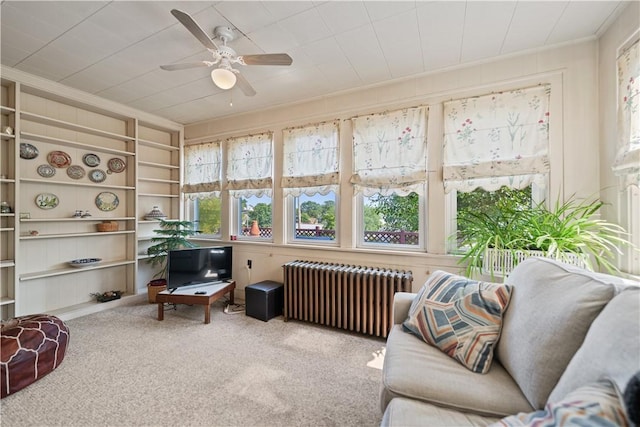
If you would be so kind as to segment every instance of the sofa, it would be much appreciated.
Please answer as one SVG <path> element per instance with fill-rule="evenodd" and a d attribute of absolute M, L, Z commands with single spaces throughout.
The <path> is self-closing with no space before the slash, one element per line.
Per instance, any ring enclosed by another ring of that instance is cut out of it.
<path fill-rule="evenodd" d="M 529 258 L 519 264 L 502 284 L 475 281 L 441 271 L 432 273 L 419 293 L 396 293 L 393 304 L 393 325 L 387 339 L 380 395 L 383 426 L 454 426 L 531 425 L 536 419 L 562 417 L 567 421 L 576 413 L 593 417 L 586 422 L 578 420 L 574 425 L 598 425 L 603 412 L 610 414 L 609 425 L 634 425 L 633 407 L 640 408 L 638 389 L 640 366 L 640 283 L 615 276 L 592 272 L 545 258 Z M 466 333 L 473 336 L 471 343 L 449 342 L 460 322 L 467 316 L 483 325 L 485 313 L 476 313 L 477 305 L 489 301 L 490 313 L 499 325 L 491 331 L 481 324 L 480 332 Z M 451 283 L 457 283 L 459 289 L 487 289 L 493 292 L 489 295 L 470 292 L 467 302 L 456 301 L 452 306 L 435 300 L 439 294 L 451 298 Z M 453 326 L 448 332 L 442 318 L 443 312 Z M 474 351 L 482 356 L 464 366 Z M 461 307 L 472 314 L 450 313 Z M 636 379 L 636 393 L 632 394 L 630 384 Z M 431 343 L 422 334 L 437 336 Z M 480 345 L 483 335 L 494 337 Z M 475 372 L 469 367 L 486 369 L 484 373 Z M 449 288 L 435 292 L 440 283 Z M 588 415 L 593 406 L 601 412 Z M 576 402 L 583 405 L 576 409 Z M 556 425 L 552 422 L 541 425 Z"/>

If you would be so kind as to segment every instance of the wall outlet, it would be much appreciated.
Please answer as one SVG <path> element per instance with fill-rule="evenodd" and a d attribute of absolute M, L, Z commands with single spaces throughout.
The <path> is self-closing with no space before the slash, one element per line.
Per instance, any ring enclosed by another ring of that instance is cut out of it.
<path fill-rule="evenodd" d="M 252 260 L 247 260 L 247 268 L 250 269 L 252 268 Z"/>

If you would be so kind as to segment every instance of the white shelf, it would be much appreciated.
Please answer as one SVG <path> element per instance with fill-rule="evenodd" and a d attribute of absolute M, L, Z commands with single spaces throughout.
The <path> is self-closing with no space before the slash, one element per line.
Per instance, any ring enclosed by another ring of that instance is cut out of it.
<path fill-rule="evenodd" d="M 98 136 L 119 140 L 126 142 L 135 140 L 135 138 L 127 136 L 85 126 L 52 118 L 45 116 L 24 111 L 22 111 L 20 115 L 21 119 L 47 125 L 85 133 Z"/>
<path fill-rule="evenodd" d="M 171 151 L 179 151 L 179 147 L 177 147 L 170 145 L 156 142 L 139 138 L 138 140 L 139 144 L 145 146 L 162 150 Z"/>
<path fill-rule="evenodd" d="M 153 167 L 157 168 L 168 169 L 179 169 L 179 166 L 163 163 L 158 163 L 143 161 L 138 161 L 138 165 L 141 166 Z"/>
<path fill-rule="evenodd" d="M 7 178 L 0 178 L 0 183 L 15 183 L 15 179 Z"/>
<path fill-rule="evenodd" d="M 48 143 L 84 149 L 91 151 L 98 151 L 111 154 L 125 156 L 135 156 L 135 153 L 130 151 L 113 149 L 101 146 L 86 144 L 79 142 L 46 136 L 22 131 L 21 134 L 22 139 L 27 140 Z"/>
<path fill-rule="evenodd" d="M 14 113 L 15 113 L 15 108 L 2 105 L 0 105 L 0 114 L 4 115 L 8 115 Z"/>
<path fill-rule="evenodd" d="M 65 218 L 39 218 L 21 219 L 20 222 L 91 222 L 114 221 L 118 221 L 135 220 L 135 217 L 97 217 L 93 216 L 86 218 L 71 218 L 73 217 Z"/>
<path fill-rule="evenodd" d="M 82 237 L 103 236 L 108 235 L 112 235 L 131 234 L 136 232 L 133 230 L 123 230 L 119 231 L 94 232 L 76 233 L 54 234 L 41 234 L 33 236 L 29 235 L 24 236 L 20 236 L 20 240 L 33 240 L 44 239 L 59 238 Z"/>
<path fill-rule="evenodd" d="M 0 306 L 8 305 L 16 303 L 14 302 L 16 301 L 12 298 L 6 297 L 0 297 Z"/>
<path fill-rule="evenodd" d="M 175 194 L 163 194 L 143 193 L 139 193 L 138 196 L 144 197 L 148 197 L 167 198 L 179 198 L 179 195 Z"/>
<path fill-rule="evenodd" d="M 15 215 L 15 213 L 2 213 L 1 212 L 0 217 L 14 217 Z"/>
<path fill-rule="evenodd" d="M 0 133 L 0 136 L 2 140 L 11 140 L 15 139 L 15 135 L 11 134 L 4 133 Z"/>
<path fill-rule="evenodd" d="M 19 281 L 26 281 L 62 275 L 80 273 L 95 270 L 109 268 L 133 264 L 137 261 L 129 260 L 123 260 L 121 261 L 117 261 L 107 262 L 93 266 L 80 268 L 70 267 L 23 274 L 19 276 Z"/>
<path fill-rule="evenodd" d="M 0 228 L 0 231 L 8 232 L 10 231 L 14 231 L 14 228 L 12 227 L 9 227 L 5 228 Z"/>
<path fill-rule="evenodd" d="M 179 184 L 179 181 L 177 180 L 160 179 L 154 178 L 146 178 L 140 177 L 139 176 L 138 181 L 143 182 L 149 182 L 167 184 Z"/>
<path fill-rule="evenodd" d="M 74 182 L 58 181 L 46 179 L 20 178 L 20 182 L 25 183 L 33 183 L 47 185 L 55 184 L 56 185 L 61 185 L 83 187 L 89 187 L 110 189 L 133 190 L 136 188 L 133 186 L 107 185 L 88 182 Z"/>
<path fill-rule="evenodd" d="M 15 262 L 16 261 L 7 259 L 8 260 L 0 260 L 0 268 L 8 268 L 13 267 L 15 266 Z"/>

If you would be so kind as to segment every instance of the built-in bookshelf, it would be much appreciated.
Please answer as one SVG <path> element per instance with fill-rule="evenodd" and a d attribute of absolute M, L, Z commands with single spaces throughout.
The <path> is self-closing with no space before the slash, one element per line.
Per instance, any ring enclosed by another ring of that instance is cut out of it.
<path fill-rule="evenodd" d="M 140 255 L 158 222 L 145 220 L 145 214 L 157 205 L 171 219 L 181 219 L 180 194 L 180 164 L 182 141 L 182 126 L 161 120 L 140 120 L 129 109 L 125 115 L 116 107 L 105 108 L 99 98 L 87 96 L 81 99 L 25 83 L 3 79 L 1 103 L 0 200 L 0 231 L 2 238 L 0 250 L 0 306 L 2 319 L 38 312 L 64 315 L 102 310 L 105 303 L 97 303 L 91 294 L 114 290 L 123 291 L 123 299 L 146 293 L 147 267 L 138 268 L 146 260 Z M 87 258 L 100 259 L 96 264 L 80 267 L 70 261 Z"/>

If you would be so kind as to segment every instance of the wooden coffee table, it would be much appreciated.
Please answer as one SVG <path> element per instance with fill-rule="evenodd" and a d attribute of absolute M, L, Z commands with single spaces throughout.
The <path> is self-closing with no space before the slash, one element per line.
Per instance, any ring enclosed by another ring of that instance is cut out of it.
<path fill-rule="evenodd" d="M 211 304 L 223 296 L 224 294 L 229 293 L 229 300 L 230 304 L 234 304 L 234 297 L 235 281 L 231 281 L 211 285 L 181 289 L 179 288 L 172 293 L 167 290 L 160 292 L 156 295 L 156 301 L 158 304 L 158 320 L 161 321 L 164 319 L 164 303 L 184 304 L 195 305 L 203 305 L 205 318 L 203 323 L 210 324 L 210 314 Z M 203 294 L 196 294 L 196 292 L 206 292 Z"/>

